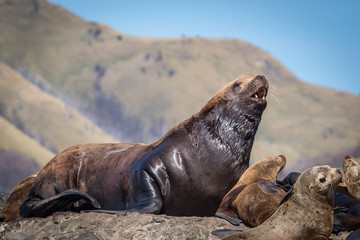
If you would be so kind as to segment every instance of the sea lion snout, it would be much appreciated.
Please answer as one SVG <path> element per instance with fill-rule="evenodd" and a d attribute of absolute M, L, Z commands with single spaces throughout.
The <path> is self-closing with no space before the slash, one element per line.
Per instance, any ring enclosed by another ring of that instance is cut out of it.
<path fill-rule="evenodd" d="M 335 181 L 335 184 L 337 184 L 341 182 L 343 178 L 343 175 L 341 170 L 337 168 L 335 169 L 335 173 L 338 175 L 334 178 L 338 180 Z"/>
<path fill-rule="evenodd" d="M 257 75 L 253 80 L 251 83 L 251 85 L 254 89 L 254 94 L 251 96 L 257 99 L 261 99 L 265 100 L 266 98 L 269 87 L 269 84 L 266 78 L 262 75 Z"/>

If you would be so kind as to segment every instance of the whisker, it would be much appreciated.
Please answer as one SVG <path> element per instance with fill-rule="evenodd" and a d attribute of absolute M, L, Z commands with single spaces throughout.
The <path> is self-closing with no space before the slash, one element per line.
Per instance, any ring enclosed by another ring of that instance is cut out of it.
<path fill-rule="evenodd" d="M 271 91 L 268 92 L 271 94 L 271 95 L 276 101 L 280 106 L 281 104 L 279 101 Z"/>

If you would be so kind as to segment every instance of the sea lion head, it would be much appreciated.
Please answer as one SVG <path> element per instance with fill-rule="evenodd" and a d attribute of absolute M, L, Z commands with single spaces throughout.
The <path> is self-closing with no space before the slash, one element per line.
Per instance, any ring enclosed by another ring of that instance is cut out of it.
<path fill-rule="evenodd" d="M 213 108 L 218 107 L 227 113 L 232 113 L 230 116 L 241 113 L 243 115 L 251 121 L 256 117 L 260 117 L 262 113 L 266 107 L 267 103 L 266 98 L 269 87 L 269 84 L 265 77 L 261 75 L 254 76 L 252 75 L 243 75 L 228 84 L 216 93 L 216 95 L 205 105 L 204 110 Z"/>
<path fill-rule="evenodd" d="M 240 179 L 241 183 L 244 184 L 250 183 L 259 180 L 265 180 L 276 183 L 275 182 L 277 177 L 280 172 L 284 167 L 286 163 L 286 159 L 284 155 L 279 155 L 275 157 L 268 157 L 264 159 L 259 161 L 254 164 L 244 172 Z"/>
<path fill-rule="evenodd" d="M 340 170 L 336 168 L 332 168 L 326 165 L 322 166 L 316 166 L 308 169 L 303 172 L 300 176 L 296 182 L 294 186 L 294 194 L 297 194 L 298 197 L 302 198 L 306 195 L 307 198 L 309 198 L 309 195 L 315 197 L 316 199 L 324 202 L 325 201 L 333 205 L 334 191 L 337 186 L 340 182 L 342 178 L 342 175 Z"/>
<path fill-rule="evenodd" d="M 360 159 L 357 159 L 351 156 L 346 156 L 343 163 L 344 173 L 346 186 L 348 190 L 349 193 L 353 196 L 360 199 Z"/>

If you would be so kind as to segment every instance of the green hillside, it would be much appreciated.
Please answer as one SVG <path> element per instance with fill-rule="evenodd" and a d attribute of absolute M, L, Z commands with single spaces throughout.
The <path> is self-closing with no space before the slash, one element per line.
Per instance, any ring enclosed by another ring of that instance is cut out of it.
<path fill-rule="evenodd" d="M 70 107 L 60 100 L 48 94 L 43 92 L 5 64 L 0 64 L 0 115 L 1 115 L 16 126 L 20 130 L 51 151 L 56 153 L 72 145 L 89 142 L 112 142 L 116 140 L 105 134 L 102 130 L 71 107 Z M 4 148 L 3 144 L 10 144 L 3 134 L 2 136 L 0 148 Z M 22 144 L 20 144 L 16 147 L 19 152 L 25 152 L 19 149 Z M 42 164 L 46 161 L 41 157 Z M 30 156 L 35 157 L 35 152 Z M 43 154 L 39 152 L 39 155 Z"/>
<path fill-rule="evenodd" d="M 42 166 L 46 164 L 55 154 L 46 149 L 38 143 L 11 124 L 10 122 L 0 116 L 0 130 L 1 134 L 0 141 L 0 149 L 8 151 L 12 151 L 17 152 L 26 157 L 34 159 Z"/>
<path fill-rule="evenodd" d="M 43 90 L 56 96 L 88 116 L 108 133 L 121 141 L 151 142 L 158 138 L 172 126 L 197 112 L 219 88 L 244 73 L 264 74 L 270 82 L 269 103 L 258 132 L 252 155 L 252 160 L 258 160 L 268 155 L 283 154 L 288 157 L 288 166 L 295 166 L 296 162 L 308 162 L 312 166 L 312 159 L 335 154 L 359 145 L 360 97 L 354 95 L 308 84 L 299 80 L 280 63 L 266 52 L 248 43 L 239 40 L 191 38 L 165 39 L 154 39 L 136 38 L 119 33 L 104 25 L 85 21 L 66 10 L 42 0 L 29 1 L 25 0 L 0 0 L 0 14 L 2 21 L 0 25 L 0 59 Z M 67 126 L 59 126 L 55 128 L 61 132 L 74 132 L 75 128 Z M 49 135 L 43 144 L 64 145 L 52 143 L 60 140 Z M 52 114 L 60 113 L 59 108 L 52 107 Z M 17 103 L 5 103 L 12 109 Z M 41 118 L 43 114 L 31 114 L 35 117 Z M 33 127 L 28 127 L 27 132 L 32 131 Z"/>

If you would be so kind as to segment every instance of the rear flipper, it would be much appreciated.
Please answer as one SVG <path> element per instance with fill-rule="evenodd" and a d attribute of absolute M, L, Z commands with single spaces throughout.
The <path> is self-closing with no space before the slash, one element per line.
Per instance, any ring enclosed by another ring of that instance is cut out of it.
<path fill-rule="evenodd" d="M 20 216 L 25 217 L 45 217 L 50 215 L 54 213 L 54 212 L 68 210 L 72 205 L 74 203 L 80 200 L 84 200 L 95 208 L 99 209 L 101 207 L 97 200 L 88 194 L 86 193 L 75 190 L 67 190 L 56 195 L 50 197 L 46 199 L 41 200 L 37 198 L 27 198 L 21 206 L 19 210 L 20 212 Z"/>
<path fill-rule="evenodd" d="M 123 210 L 113 210 L 99 209 L 95 209 L 83 210 L 86 212 L 94 212 L 112 214 L 122 214 L 134 212 L 149 214 L 159 214 L 162 204 L 161 202 L 155 199 L 153 199 L 149 200 L 154 202 L 150 202 L 146 203 L 148 205 L 138 208 Z"/>
<path fill-rule="evenodd" d="M 242 224 L 242 220 L 238 218 L 239 217 L 232 215 L 233 216 L 229 216 L 232 214 L 228 214 L 218 211 L 215 213 L 216 218 L 217 217 L 222 218 L 226 220 L 232 224 L 238 226 L 239 226 L 241 222 Z"/>
<path fill-rule="evenodd" d="M 242 230 L 225 229 L 217 229 L 219 230 L 215 230 L 211 232 L 214 235 L 220 238 L 222 238 L 232 235 L 236 233 L 242 232 Z"/>

